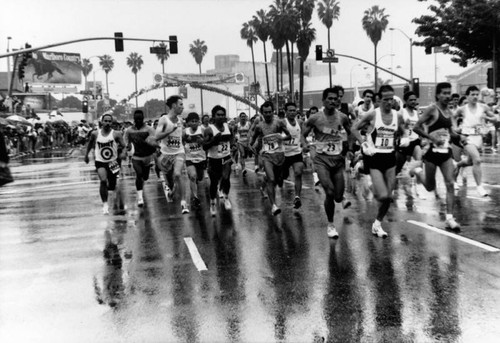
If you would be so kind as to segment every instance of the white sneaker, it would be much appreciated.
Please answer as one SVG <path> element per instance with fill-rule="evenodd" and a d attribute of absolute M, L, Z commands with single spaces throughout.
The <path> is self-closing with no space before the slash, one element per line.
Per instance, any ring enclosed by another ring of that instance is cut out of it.
<path fill-rule="evenodd" d="M 165 188 L 167 202 L 173 202 L 173 193 L 171 189 L 167 186 Z"/>
<path fill-rule="evenodd" d="M 210 212 L 212 217 L 215 217 L 216 215 L 216 205 L 215 201 L 211 201 L 210 206 Z"/>
<path fill-rule="evenodd" d="M 137 203 L 138 207 L 143 207 L 144 205 L 144 201 L 142 197 L 140 197 L 137 199 Z"/>
<path fill-rule="evenodd" d="M 447 228 L 449 229 L 456 230 L 460 230 L 460 225 L 456 222 L 454 218 L 453 217 L 448 219 L 445 222 Z"/>
<path fill-rule="evenodd" d="M 181 201 L 181 208 L 182 214 L 187 214 L 189 213 L 189 209 L 187 204 L 186 201 Z"/>
<path fill-rule="evenodd" d="M 105 203 L 103 203 L 103 207 L 102 210 L 103 214 L 109 214 L 109 206 L 107 202 Z"/>
<path fill-rule="evenodd" d="M 333 223 L 329 223 L 327 227 L 327 234 L 329 238 L 335 238 L 335 239 L 339 237 L 338 233 Z"/>
<path fill-rule="evenodd" d="M 481 186 L 477 186 L 477 191 L 481 197 L 484 197 L 489 196 L 489 193 L 484 189 L 482 185 Z"/>
<path fill-rule="evenodd" d="M 384 238 L 388 236 L 386 232 L 382 229 L 381 223 L 379 221 L 375 221 L 372 225 L 372 234 L 377 236 L 378 237 Z"/>
<path fill-rule="evenodd" d="M 231 202 L 230 202 L 229 198 L 225 198 L 224 202 L 224 206 L 226 210 L 231 210 L 232 206 Z"/>
<path fill-rule="evenodd" d="M 220 199 L 224 198 L 224 194 L 222 190 L 219 189 L 218 195 L 219 193 L 219 198 L 222 198 Z"/>
<path fill-rule="evenodd" d="M 275 216 L 281 213 L 281 209 L 275 204 L 273 204 L 272 209 L 272 214 Z"/>
<path fill-rule="evenodd" d="M 313 175 L 313 181 L 315 186 L 319 186 L 319 184 L 320 182 L 316 172 L 315 172 L 311 175 Z"/>

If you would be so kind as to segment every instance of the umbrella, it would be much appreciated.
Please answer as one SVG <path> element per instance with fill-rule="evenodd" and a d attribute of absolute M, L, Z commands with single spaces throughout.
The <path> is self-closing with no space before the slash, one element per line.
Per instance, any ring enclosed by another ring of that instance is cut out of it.
<path fill-rule="evenodd" d="M 32 126 L 33 124 L 23 117 L 18 115 L 11 115 L 6 118 L 8 121 L 13 123 L 27 125 Z"/>

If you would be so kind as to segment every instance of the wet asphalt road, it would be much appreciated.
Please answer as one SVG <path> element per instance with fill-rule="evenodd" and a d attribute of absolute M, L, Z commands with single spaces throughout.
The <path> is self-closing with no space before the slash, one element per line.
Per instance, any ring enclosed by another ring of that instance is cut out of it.
<path fill-rule="evenodd" d="M 338 240 L 327 239 L 322 193 L 315 192 L 309 172 L 305 176 L 302 209 L 292 211 L 293 185 L 285 183 L 280 200 L 284 212 L 276 217 L 271 216 L 269 203 L 261 197 L 253 171 L 245 177 L 233 174 L 231 194 L 233 209 L 226 212 L 221 205 L 214 219 L 208 212 L 207 187 L 201 186 L 203 209 L 181 215 L 179 202 L 167 203 L 162 187 L 155 175 L 145 184 L 145 208 L 137 209 L 132 170 L 124 165 L 111 216 L 102 215 L 96 172 L 75 152 L 69 156 L 64 152 L 45 153 L 12 161 L 15 182 L 0 189 L 0 342 L 396 342 L 500 342 L 500 210 L 500 158 L 485 154 L 484 177 L 491 195 L 486 201 L 478 197 L 470 170 L 467 184 L 458 192 L 456 217 L 463 227 L 459 235 L 443 230 L 442 206 L 435 196 L 424 191 L 426 200 L 412 196 L 407 176 L 400 179 L 396 200 L 383 226 L 390 236 L 386 239 L 373 237 L 369 231 L 376 212 L 376 201 L 349 194 L 352 205 L 348 210 L 337 209 L 335 222 L 340 235 Z M 445 193 L 441 182 L 439 194 Z"/>

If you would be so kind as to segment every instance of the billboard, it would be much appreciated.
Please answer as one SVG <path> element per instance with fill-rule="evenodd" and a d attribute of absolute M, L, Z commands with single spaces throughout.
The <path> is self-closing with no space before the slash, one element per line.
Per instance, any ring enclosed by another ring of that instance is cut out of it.
<path fill-rule="evenodd" d="M 40 51 L 33 52 L 33 57 L 27 60 L 27 64 L 25 68 L 25 74 L 24 81 L 35 84 L 39 83 L 62 84 L 81 84 L 82 78 L 82 70 L 80 65 L 81 61 L 80 54 L 75 53 Z"/>
<path fill-rule="evenodd" d="M 48 101 L 49 99 L 49 95 L 40 93 L 39 94 L 27 93 L 14 93 L 13 96 L 20 100 L 23 106 L 24 105 L 29 105 L 32 109 L 39 110 L 48 109 L 49 107 Z"/>

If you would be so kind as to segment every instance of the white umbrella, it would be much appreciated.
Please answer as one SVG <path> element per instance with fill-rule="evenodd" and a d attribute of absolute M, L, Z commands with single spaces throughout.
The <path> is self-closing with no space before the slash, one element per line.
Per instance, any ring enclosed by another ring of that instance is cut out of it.
<path fill-rule="evenodd" d="M 31 126 L 34 125 L 25 118 L 21 116 L 17 115 L 11 115 L 6 118 L 9 122 L 17 123 Z"/>

